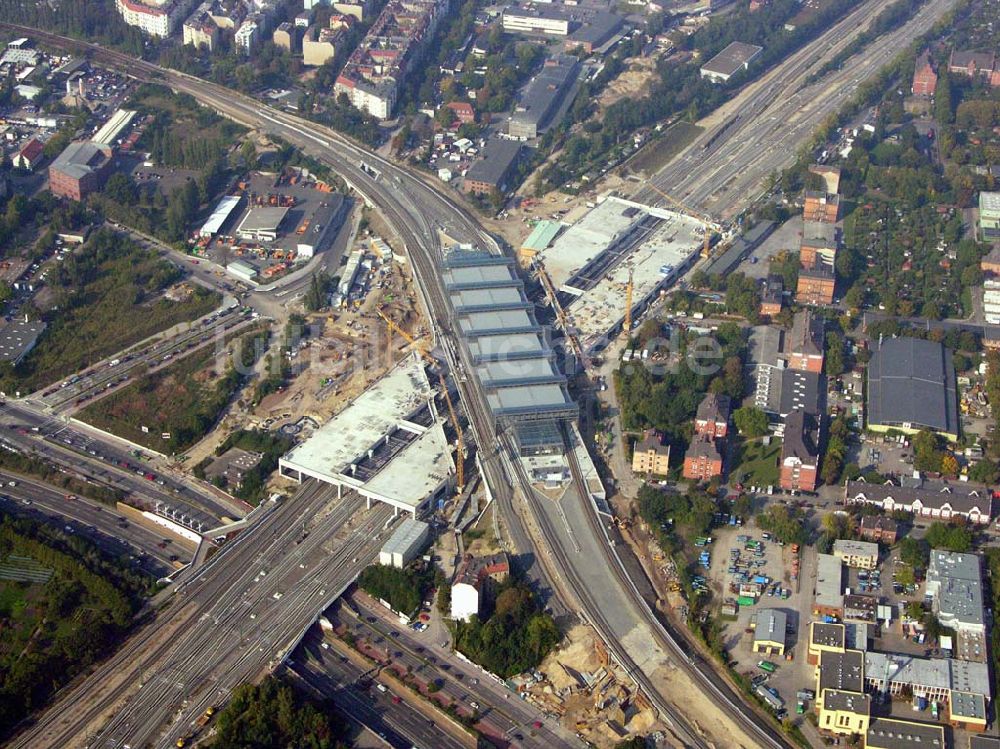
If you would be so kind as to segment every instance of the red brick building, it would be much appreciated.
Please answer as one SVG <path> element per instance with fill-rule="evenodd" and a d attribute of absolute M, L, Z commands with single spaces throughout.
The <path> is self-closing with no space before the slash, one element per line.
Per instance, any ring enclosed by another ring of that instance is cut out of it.
<path fill-rule="evenodd" d="M 827 305 L 832 303 L 835 290 L 835 275 L 833 269 L 824 265 L 820 265 L 814 268 L 800 268 L 796 296 L 796 301 L 801 304 L 814 305 Z"/>
<path fill-rule="evenodd" d="M 891 518 L 881 515 L 866 515 L 862 517 L 859 533 L 862 540 L 890 545 L 896 542 L 898 535 L 898 523 Z"/>
<path fill-rule="evenodd" d="M 469 102 L 455 101 L 447 103 L 446 107 L 451 110 L 458 121 L 463 124 L 475 123 L 476 119 L 475 111 L 473 107 Z"/>
<path fill-rule="evenodd" d="M 697 408 L 695 420 L 695 431 L 696 435 L 708 437 L 713 440 L 727 437 L 728 427 L 731 408 L 731 400 L 729 396 L 712 393 L 707 393 Z"/>
<path fill-rule="evenodd" d="M 935 94 L 938 77 L 931 63 L 929 53 L 925 51 L 917 58 L 911 89 L 912 94 L 916 96 L 931 97 Z"/>
<path fill-rule="evenodd" d="M 819 373 L 823 371 L 825 351 L 825 328 L 823 318 L 815 316 L 806 309 L 795 316 L 792 329 L 785 338 L 784 355 L 789 369 Z"/>
<path fill-rule="evenodd" d="M 701 481 L 706 481 L 723 474 L 723 459 L 717 443 L 707 436 L 698 436 L 691 444 L 685 456 L 683 467 L 683 477 L 690 480 Z"/>
<path fill-rule="evenodd" d="M 780 487 L 786 491 L 801 491 L 814 492 L 818 482 L 819 455 L 817 441 L 818 433 L 812 416 L 800 409 L 791 412 L 785 420 L 780 469 Z"/>
<path fill-rule="evenodd" d="M 805 193 L 803 213 L 803 220 L 807 222 L 815 222 L 836 223 L 839 217 L 840 199 L 839 194 L 810 190 Z"/>
<path fill-rule="evenodd" d="M 109 147 L 86 141 L 71 142 L 49 167 L 49 189 L 54 195 L 82 202 L 88 195 L 101 189 L 111 172 L 113 163 L 113 152 Z"/>

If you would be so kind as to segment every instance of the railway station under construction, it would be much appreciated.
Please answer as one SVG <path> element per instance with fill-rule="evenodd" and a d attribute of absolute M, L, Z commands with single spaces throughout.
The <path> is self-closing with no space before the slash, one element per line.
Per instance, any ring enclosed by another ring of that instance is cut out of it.
<path fill-rule="evenodd" d="M 379 501 L 418 517 L 428 511 L 434 502 L 447 496 L 454 483 L 454 467 L 443 425 L 434 403 L 434 393 L 421 356 L 415 352 L 401 361 L 306 440 L 279 460 L 280 475 L 297 481 L 312 478 L 337 486 L 339 491 L 354 490 L 370 502 Z"/>

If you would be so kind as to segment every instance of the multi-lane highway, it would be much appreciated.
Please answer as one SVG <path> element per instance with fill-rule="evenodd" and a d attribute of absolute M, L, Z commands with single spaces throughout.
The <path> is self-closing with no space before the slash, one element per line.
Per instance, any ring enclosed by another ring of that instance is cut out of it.
<path fill-rule="evenodd" d="M 518 747 L 526 749 L 547 749 L 551 747 L 579 747 L 583 744 L 572 734 L 529 704 L 519 699 L 504 685 L 498 683 L 471 664 L 456 657 L 451 650 L 430 639 L 428 631 L 420 635 L 392 620 L 384 608 L 374 606 L 366 596 L 359 594 L 340 604 L 335 615 L 336 621 L 346 626 L 357 639 L 365 639 L 386 652 L 386 659 L 397 666 L 407 668 L 424 682 L 438 680 L 441 695 L 452 701 L 460 712 L 467 716 L 476 711 L 480 716 L 486 732 L 498 738 L 516 739 Z"/>
<path fill-rule="evenodd" d="M 851 99 L 860 86 L 928 29 L 956 4 L 957 0 L 929 0 L 909 21 L 874 42 L 846 62 L 840 70 L 832 72 L 809 86 L 806 80 L 861 33 L 892 0 L 869 0 L 821 37 L 794 54 L 735 96 L 726 106 L 706 118 L 707 129 L 678 156 L 650 179 L 653 184 L 682 203 L 725 220 L 738 214 L 763 193 L 765 179 L 793 162 L 799 148 L 807 142 L 819 126 Z M 661 199 L 656 190 L 640 186 L 633 199 L 654 204 Z"/>
<path fill-rule="evenodd" d="M 185 564 L 192 558 L 192 552 L 186 545 L 170 540 L 163 532 L 131 521 L 114 508 L 66 492 L 39 481 L 0 470 L 0 509 L 13 515 L 41 516 L 62 524 L 67 531 L 86 537 L 113 555 L 133 554 L 137 565 L 160 578 L 174 571 L 174 562 Z"/>
<path fill-rule="evenodd" d="M 759 720 L 726 684 L 706 673 L 707 669 L 690 659 L 662 628 L 623 571 L 584 494 L 551 509 L 526 490 L 527 502 L 515 499 L 516 467 L 501 465 L 508 447 L 500 443 L 483 393 L 474 376 L 459 378 L 462 398 L 477 444 L 481 446 L 485 477 L 493 492 L 516 550 L 529 554 L 540 541 L 539 553 L 533 554 L 532 575 L 590 621 L 615 652 L 616 657 L 668 720 L 682 742 L 695 746 L 737 741 L 756 746 L 783 746 L 787 742 L 772 730 L 759 727 Z M 438 344 L 454 369 L 471 369 L 454 347 L 447 304 L 439 273 L 439 229 L 460 240 L 498 252 L 497 244 L 470 215 L 419 175 L 379 157 L 337 133 L 215 85 L 91 46 L 88 51 L 100 62 L 121 66 L 133 75 L 159 81 L 190 95 L 236 120 L 277 135 L 330 165 L 382 213 L 407 248 Z M 682 165 L 683 177 L 698 181 L 680 192 L 701 205 L 730 181 L 725 165 L 742 180 L 771 171 L 769 163 L 737 149 L 738 141 L 752 143 L 749 148 L 787 157 L 795 148 L 789 139 L 765 144 L 751 140 L 755 132 L 775 133 L 788 122 L 772 122 L 784 68 L 779 67 L 777 93 L 759 89 L 760 104 L 747 109 L 742 118 L 708 149 L 708 157 L 720 152 L 718 169 L 703 165 L 701 158 Z M 870 73 L 907 38 L 925 25 L 949 0 L 929 0 L 928 11 L 893 35 L 891 43 L 879 43 L 861 68 L 854 59 L 846 67 L 859 82 L 866 71 Z M 119 712 L 111 727 L 102 734 L 103 746 L 119 746 L 108 738 L 128 734 L 151 736 L 150 729 L 138 729 L 130 720 L 156 721 L 170 714 L 143 699 L 134 710 Z M 685 712 L 692 689 L 709 696 L 725 719 L 695 729 Z M 240 596 L 246 581 L 234 573 L 199 577 L 231 606 L 230 587 Z M 163 697 L 170 685 L 194 688 L 195 683 L 176 680 L 175 669 L 189 674 L 186 659 L 176 666 L 157 662 L 154 681 Z M 184 722 L 210 704 L 210 695 L 192 701 L 165 735 L 169 738 L 184 734 Z M 816 85 L 833 101 L 847 97 L 841 89 L 857 85 L 857 81 L 832 76 Z M 666 688 L 656 677 L 657 665 L 675 669 L 672 688 Z M 80 43 L 21 28 L 48 43 L 80 47 Z M 804 115 L 790 131 L 796 139 L 811 126 Z M 522 517 L 523 504 L 538 525 L 534 537 Z M 213 639 L 191 641 L 214 656 Z M 710 210 L 721 213 L 726 203 L 718 194 Z M 262 532 L 261 527 L 283 527 L 265 519 L 249 532 Z M 830 40 L 823 36 L 806 54 L 813 54 Z M 214 675 L 203 670 L 192 674 L 203 680 Z M 677 679 L 688 678 L 689 687 L 677 689 Z M 225 549 L 206 569 L 224 559 Z M 750 189 L 742 189 L 743 198 L 752 197 Z M 233 616 L 233 610 L 222 608 L 223 616 Z"/>
<path fill-rule="evenodd" d="M 443 730 L 411 703 L 420 698 L 408 693 L 397 695 L 375 689 L 369 669 L 365 669 L 333 650 L 323 648 L 324 638 L 315 626 L 297 650 L 294 664 L 289 666 L 289 672 L 323 699 L 332 701 L 344 717 L 365 727 L 395 749 L 410 749 L 415 746 L 443 749 L 467 749 L 475 743 L 470 733 L 462 740 Z"/>
<path fill-rule="evenodd" d="M 363 499 L 351 494 L 338 501 L 334 488 L 310 482 L 292 499 L 266 510 L 265 515 L 177 587 L 176 600 L 93 675 L 68 692 L 32 726 L 12 741 L 11 747 L 87 746 L 104 749 L 121 749 L 125 746 L 170 746 L 195 732 L 195 721 L 209 707 L 224 703 L 233 688 L 274 668 L 327 604 L 375 557 L 392 517 L 388 507 L 380 505 L 365 511 Z"/>
<path fill-rule="evenodd" d="M 129 68 L 130 74 L 150 77 L 185 93 L 240 122 L 272 132 L 330 165 L 381 212 L 406 246 L 434 331 L 434 339 L 443 345 L 451 364 L 472 372 L 470 361 L 457 362 L 451 343 L 455 340 L 448 328 L 450 314 L 440 275 L 440 228 L 459 240 L 498 252 L 496 242 L 480 228 L 474 218 L 409 171 L 375 155 L 333 131 L 279 111 L 215 85 L 136 61 L 115 52 L 89 47 L 97 60 Z M 574 596 L 586 605 L 602 604 L 589 597 L 567 565 L 578 561 L 537 547 L 537 541 L 554 549 L 575 546 L 579 541 L 567 536 L 568 527 L 562 523 L 544 530 L 542 539 L 531 536 L 513 492 L 513 480 L 503 468 L 494 423 L 483 392 L 474 376 L 459 378 L 459 386 L 477 444 L 483 446 L 483 469 L 515 548 L 532 562 L 529 572 L 543 589 L 559 593 L 567 605 L 575 606 Z M 686 660 L 678 659 L 673 663 L 691 679 L 691 689 L 707 689 L 719 700 L 719 708 L 730 720 L 729 724 L 705 726 L 710 739 L 683 727 L 684 695 L 670 694 L 640 671 L 633 672 L 653 702 L 694 747 L 723 742 L 742 730 L 754 738 L 749 744 L 781 746 L 784 742 L 759 728 L 757 715 L 748 714 L 733 691 L 726 688 L 713 693 L 705 673 Z M 621 594 L 633 601 L 633 610 L 640 618 L 636 625 L 656 636 L 661 632 L 651 612 L 631 589 L 623 588 L 619 574 L 603 564 L 593 564 L 603 556 L 585 558 L 584 562 L 599 578 L 595 589 L 621 589 Z M 608 612 L 585 610 L 580 613 L 598 625 L 598 630 L 606 640 L 616 636 L 613 630 L 599 625 Z M 589 524 L 579 527 L 594 548 L 602 548 L 603 541 Z M 35 31 L 30 32 L 51 43 L 75 45 L 79 44 Z"/>
<path fill-rule="evenodd" d="M 0 443 L 27 454 L 36 454 L 70 473 L 122 491 L 135 503 L 155 511 L 157 504 L 169 514 L 173 511 L 180 521 L 196 530 L 200 527 L 206 531 L 219 525 L 219 518 L 243 517 L 247 509 L 200 483 L 162 472 L 153 473 L 148 465 L 130 450 L 103 434 L 80 425 L 53 418 L 26 403 L 9 400 L 0 407 Z"/>

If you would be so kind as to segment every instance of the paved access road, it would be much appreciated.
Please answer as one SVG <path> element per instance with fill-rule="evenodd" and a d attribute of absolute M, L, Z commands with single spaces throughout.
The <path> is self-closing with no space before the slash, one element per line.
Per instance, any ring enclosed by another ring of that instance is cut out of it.
<path fill-rule="evenodd" d="M 651 179 L 656 186 L 684 204 L 724 220 L 733 218 L 764 192 L 763 182 L 773 173 L 793 163 L 799 149 L 831 114 L 835 113 L 853 96 L 857 89 L 950 10 L 958 0 L 929 0 L 908 22 L 874 42 L 852 58 L 840 70 L 831 73 L 812 85 L 804 85 L 808 77 L 853 40 L 892 0 L 870 0 L 818 39 L 787 59 L 736 96 L 731 103 L 705 120 L 714 123 L 678 156 Z M 641 188 L 633 198 L 656 203 L 660 199 L 655 189 Z"/>
<path fill-rule="evenodd" d="M 424 681 L 439 679 L 442 694 L 448 696 L 462 713 L 469 716 L 475 710 L 490 728 L 491 735 L 516 740 L 516 746 L 537 748 L 582 746 L 582 742 L 534 706 L 522 700 L 504 685 L 498 683 L 474 665 L 457 657 L 450 648 L 432 640 L 428 632 L 417 633 L 395 620 L 384 608 L 371 604 L 365 595 L 358 594 L 340 603 L 337 618 L 357 636 L 373 642 L 375 648 L 384 649 L 393 662 L 409 668 Z"/>

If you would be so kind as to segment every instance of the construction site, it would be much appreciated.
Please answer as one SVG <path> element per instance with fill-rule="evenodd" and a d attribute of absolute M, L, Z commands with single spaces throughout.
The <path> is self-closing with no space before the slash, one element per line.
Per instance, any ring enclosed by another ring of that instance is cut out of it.
<path fill-rule="evenodd" d="M 348 211 L 348 200 L 330 185 L 300 168 L 290 166 L 277 175 L 254 172 L 239 180 L 232 191 L 221 199 L 213 212 L 191 240 L 193 254 L 205 257 L 230 270 L 231 274 L 247 282 L 271 281 L 289 271 L 296 262 L 306 261 L 332 244 Z"/>
<path fill-rule="evenodd" d="M 633 322 L 657 297 L 679 279 L 707 249 L 716 227 L 703 220 L 679 211 L 650 207 L 609 195 L 532 259 L 536 270 L 555 304 L 562 323 L 576 329 L 574 347 L 579 347 L 578 355 L 587 356 L 594 354 L 622 329 L 631 329 Z"/>

